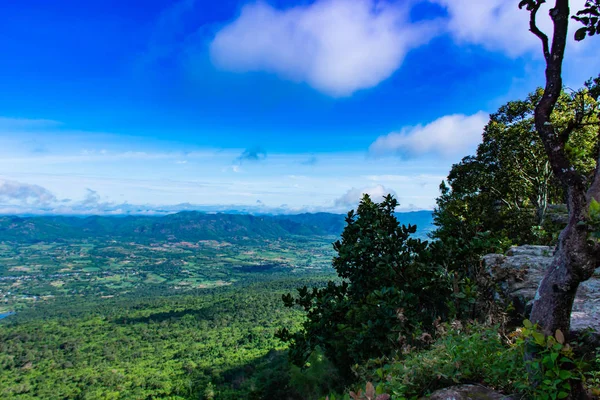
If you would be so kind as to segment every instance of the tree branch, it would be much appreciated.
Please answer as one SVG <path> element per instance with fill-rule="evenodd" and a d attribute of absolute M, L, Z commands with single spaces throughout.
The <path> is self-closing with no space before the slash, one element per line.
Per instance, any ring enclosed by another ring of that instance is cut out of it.
<path fill-rule="evenodd" d="M 573 131 L 589 126 L 600 126 L 600 121 L 588 122 L 582 122 L 584 118 L 583 114 L 578 113 L 573 120 L 570 121 L 565 129 L 561 132 L 559 137 L 562 143 L 567 143 L 568 140 Z"/>
<path fill-rule="evenodd" d="M 549 46 L 549 40 L 548 36 L 537 27 L 536 20 L 537 13 L 540 9 L 541 5 L 545 3 L 545 0 L 541 0 L 534 6 L 530 13 L 530 31 L 540 39 L 542 43 L 543 51 L 544 56 L 547 62 L 549 62 L 551 56 Z"/>

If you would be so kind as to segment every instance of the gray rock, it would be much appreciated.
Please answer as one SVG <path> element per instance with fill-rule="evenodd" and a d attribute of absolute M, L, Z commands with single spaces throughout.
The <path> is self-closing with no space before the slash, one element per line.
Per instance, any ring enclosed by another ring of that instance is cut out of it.
<path fill-rule="evenodd" d="M 489 254 L 483 257 L 487 270 L 497 282 L 501 292 L 499 294 L 512 301 L 517 311 L 528 317 L 539 284 L 543 277 L 548 266 L 552 263 L 554 248 L 546 246 L 538 246 L 526 245 L 511 248 L 506 255 L 496 254 Z M 587 331 L 600 332 L 600 270 L 599 268 L 591 279 L 581 284 L 578 290 L 571 317 L 571 327 L 572 333 L 577 334 Z"/>
<path fill-rule="evenodd" d="M 432 400 L 506 400 L 511 399 L 511 397 L 506 396 L 482 386 L 474 385 L 461 385 L 435 391 L 428 399 Z"/>
<path fill-rule="evenodd" d="M 535 245 L 524 245 L 522 246 L 513 246 L 507 251 L 506 256 L 513 257 L 534 257 L 551 258 L 554 252 L 554 247 Z"/>
<path fill-rule="evenodd" d="M 496 254 L 490 254 L 483 257 L 488 272 L 498 284 L 501 292 L 500 295 L 512 301 L 517 312 L 524 315 L 528 315 L 531 309 L 532 303 L 539 284 L 544 275 L 546 268 L 551 264 L 552 260 L 553 248 L 546 246 L 528 246 L 513 247 L 509 250 L 506 255 Z"/>
<path fill-rule="evenodd" d="M 584 332 L 589 332 L 594 343 L 600 344 L 600 269 L 597 269 L 592 278 L 582 283 L 579 288 L 575 299 L 571 316 L 571 331 L 576 334 Z"/>

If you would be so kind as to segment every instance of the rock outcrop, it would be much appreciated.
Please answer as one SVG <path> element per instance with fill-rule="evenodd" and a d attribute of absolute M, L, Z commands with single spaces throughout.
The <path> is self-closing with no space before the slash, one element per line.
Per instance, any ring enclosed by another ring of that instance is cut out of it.
<path fill-rule="evenodd" d="M 507 400 L 512 398 L 507 396 L 506 396 L 482 386 L 474 385 L 461 385 L 435 391 L 430 397 L 426 399 L 433 400 Z"/>
<path fill-rule="evenodd" d="M 513 302 L 516 311 L 525 316 L 529 315 L 538 286 L 546 271 L 552 262 L 554 248 L 546 246 L 539 246 L 526 245 L 512 248 L 505 255 L 497 254 L 490 254 L 482 257 L 489 272 L 498 284 L 500 291 L 499 295 Z M 591 279 L 581 284 L 578 290 L 571 317 L 571 332 L 577 334 L 592 329 L 597 335 L 600 330 L 600 267 Z"/>

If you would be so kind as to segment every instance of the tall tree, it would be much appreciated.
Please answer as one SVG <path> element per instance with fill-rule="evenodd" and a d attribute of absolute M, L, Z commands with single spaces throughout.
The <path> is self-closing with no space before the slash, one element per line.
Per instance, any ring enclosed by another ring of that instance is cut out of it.
<path fill-rule="evenodd" d="M 301 306 L 308 314 L 302 330 L 293 334 L 284 329 L 277 334 L 280 338 L 291 343 L 289 356 L 296 365 L 303 366 L 313 350 L 318 346 L 340 371 L 345 380 L 352 380 L 351 366 L 371 358 L 384 356 L 399 350 L 404 346 L 415 346 L 423 342 L 419 340 L 420 333 L 433 329 L 433 321 L 445 311 L 449 287 L 448 282 L 441 269 L 434 264 L 427 243 L 409 236 L 416 231 L 416 226 L 402 226 L 393 214 L 399 202 L 390 195 L 386 196 L 381 203 L 375 203 L 365 194 L 356 211 L 348 213 L 345 227 L 340 240 L 333 244 L 337 253 L 332 262 L 341 281 L 330 281 L 324 288 L 298 288 L 298 296 L 284 295 L 283 300 L 287 307 Z"/>
<path fill-rule="evenodd" d="M 443 188 L 435 213 L 436 231 L 433 236 L 441 240 L 461 237 L 469 240 L 478 232 L 490 232 L 498 239 L 508 239 L 511 244 L 535 243 L 539 244 L 546 243 L 548 237 L 538 237 L 540 229 L 544 225 L 548 204 L 563 203 L 564 194 L 561 186 L 554 176 L 548 158 L 534 125 L 534 111 L 544 92 L 540 88 L 523 100 L 511 101 L 502 106 L 492 115 L 483 132 L 483 140 L 474 156 L 468 156 L 453 166 L 448 176 L 449 191 Z M 573 130 L 566 145 L 568 156 L 578 172 L 587 175 L 594 171 L 597 140 L 594 127 L 588 126 Z M 553 113 L 552 122 L 558 126 L 569 120 L 584 100 L 585 107 L 595 107 L 595 102 L 588 94 L 588 88 L 574 92 L 563 91 L 557 103 L 557 110 Z M 472 226 L 471 232 L 465 230 L 466 226 Z"/>
<path fill-rule="evenodd" d="M 494 292 L 486 270 L 481 264 L 481 255 L 505 250 L 508 246 L 516 244 L 548 244 L 556 241 L 557 229 L 562 229 L 553 218 L 545 222 L 548 204 L 564 203 L 564 191 L 552 172 L 549 160 L 534 125 L 534 111 L 543 94 L 543 89 L 539 88 L 523 100 L 511 101 L 502 106 L 492 115 L 483 132 L 483 141 L 478 147 L 475 155 L 465 157 L 451 168 L 447 182 L 442 183 L 434 215 L 434 221 L 437 228 L 432 235 L 436 240 L 434 248 L 443 255 L 437 258 L 453 276 L 455 295 L 466 296 L 454 302 L 457 315 L 462 318 L 491 318 L 500 305 L 490 300 Z M 566 145 L 568 157 L 578 171 L 587 176 L 594 171 L 597 142 L 597 134 L 591 125 L 573 131 Z M 561 94 L 551 121 L 559 127 L 577 111 L 583 99 L 587 107 L 594 107 L 594 101 L 588 94 L 587 88 L 574 92 L 564 90 Z"/>
<path fill-rule="evenodd" d="M 546 334 L 551 334 L 558 329 L 568 333 L 570 326 L 570 316 L 575 296 L 580 283 L 590 278 L 600 263 L 600 242 L 590 239 L 593 223 L 589 210 L 592 203 L 600 199 L 600 161 L 597 156 L 596 168 L 592 174 L 587 175 L 577 170 L 568 155 L 567 141 L 575 129 L 590 124 L 598 124 L 591 119 L 599 112 L 597 107 L 580 107 L 566 124 L 558 125 L 551 119 L 563 87 L 562 72 L 570 17 L 569 0 L 556 0 L 549 13 L 553 23 L 553 31 L 550 37 L 537 26 L 537 16 L 540 8 L 547 0 L 522 0 L 519 4 L 520 9 L 524 7 L 530 14 L 530 31 L 541 40 L 543 53 L 546 65 L 544 94 L 534 110 L 535 126 L 548 156 L 553 173 L 565 188 L 567 205 L 569 213 L 568 224 L 560 234 L 553 262 L 540 284 L 533 306 L 531 319 L 539 324 Z M 575 18 L 584 24 L 584 28 L 579 29 L 576 34 L 577 40 L 600 33 L 598 23 L 600 8 L 600 0 L 588 0 L 584 9 L 578 12 Z M 597 81 L 590 83 L 589 93 L 598 96 Z"/>

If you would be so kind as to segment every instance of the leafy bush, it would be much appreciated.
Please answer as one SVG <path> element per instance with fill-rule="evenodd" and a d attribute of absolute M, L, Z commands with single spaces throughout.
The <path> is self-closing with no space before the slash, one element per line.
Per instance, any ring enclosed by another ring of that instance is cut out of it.
<path fill-rule="evenodd" d="M 373 359 L 362 366 L 356 366 L 354 371 L 361 380 L 375 383 L 376 393 L 389 393 L 394 400 L 417 399 L 439 389 L 462 383 L 478 383 L 502 392 L 519 394 L 526 398 L 549 400 L 566 398 L 582 386 L 578 384 L 587 379 L 586 387 L 592 395 L 600 392 L 600 354 L 596 359 L 596 366 L 592 368 L 576 355 L 577 344 L 566 344 L 563 333 L 558 331 L 552 336 L 545 336 L 526 319 L 524 326 L 506 336 L 500 333 L 497 328 L 475 324 L 463 325 L 459 322 L 438 325 L 438 338 L 427 350 L 413 351 L 401 357 Z M 533 359 L 526 361 L 524 357 L 525 353 L 536 354 Z"/>
<path fill-rule="evenodd" d="M 552 336 L 547 336 L 540 332 L 529 320 L 524 320 L 524 327 L 517 336 L 516 346 L 523 348 L 530 347 L 535 357 L 526 362 L 528 371 L 527 380 L 520 381 L 517 387 L 530 394 L 536 399 L 547 400 L 563 399 L 569 397 L 573 390 L 575 384 L 583 378 L 583 363 L 575 363 L 575 356 L 572 346 L 565 342 L 564 334 L 559 330 Z"/>
<path fill-rule="evenodd" d="M 596 398 L 600 398 L 600 349 L 596 349 L 595 356 L 592 366 L 585 376 L 586 380 L 586 387 L 589 393 Z"/>
<path fill-rule="evenodd" d="M 511 390 L 515 382 L 522 378 L 526 372 L 522 359 L 522 353 L 517 346 L 509 346 L 498 333 L 496 329 L 477 325 L 467 325 L 464 329 L 461 323 L 456 322 L 451 325 L 438 325 L 439 338 L 429 349 L 410 353 L 401 358 L 372 360 L 365 366 L 357 368 L 356 372 L 362 379 L 374 381 L 379 392 L 391 394 L 393 399 L 409 399 L 418 398 L 439 389 L 463 382 L 479 382 L 499 390 Z"/>
<path fill-rule="evenodd" d="M 321 349 L 317 347 L 310 356 L 307 361 L 304 369 L 293 365 L 291 367 L 291 373 L 290 386 L 294 392 L 300 394 L 299 398 L 306 399 L 316 399 L 320 397 L 324 394 L 334 390 L 339 379 L 338 373 L 336 369 L 328 359 L 324 355 Z"/>

